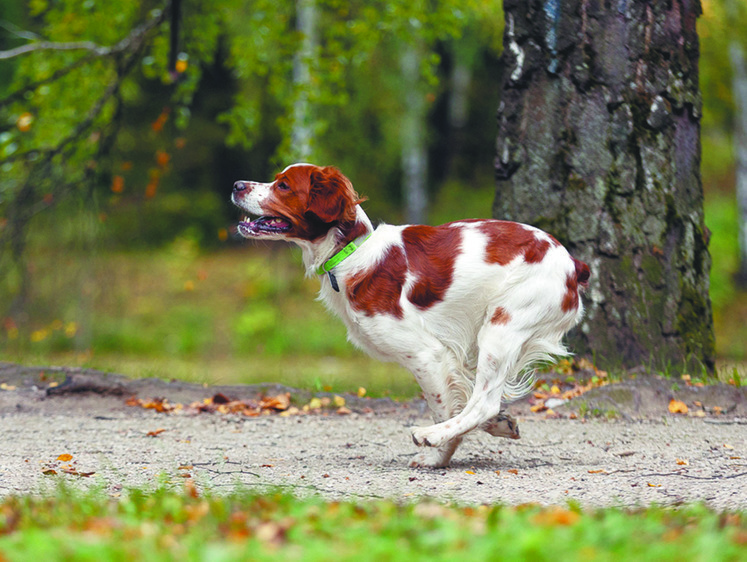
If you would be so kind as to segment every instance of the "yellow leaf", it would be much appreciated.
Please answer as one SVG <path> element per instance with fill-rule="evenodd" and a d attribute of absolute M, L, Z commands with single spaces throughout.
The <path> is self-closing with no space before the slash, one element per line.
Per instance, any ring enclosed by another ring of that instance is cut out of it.
<path fill-rule="evenodd" d="M 357 393 L 358 397 L 362 398 L 363 397 L 365 396 L 367 392 L 365 388 L 363 387 L 359 387 Z"/>
<path fill-rule="evenodd" d="M 657 488 L 662 486 L 660 484 L 656 484 L 648 483 L 646 484 L 650 487 L 655 487 Z"/>
<path fill-rule="evenodd" d="M 317 409 L 321 408 L 322 404 L 320 399 L 316 397 L 315 397 L 310 400 L 308 407 L 311 409 Z"/>
<path fill-rule="evenodd" d="M 733 446 L 729 444 L 724 444 L 724 448 L 729 449 L 734 449 L 734 446 Z"/>
<path fill-rule="evenodd" d="M 470 470 L 466 470 L 465 473 L 467 474 L 474 475 L 475 473 L 474 471 Z"/>
<path fill-rule="evenodd" d="M 677 400 L 671 398 L 668 408 L 670 413 L 677 414 L 675 413 L 686 414 L 688 411 L 688 407 L 684 402 Z"/>
<path fill-rule="evenodd" d="M 554 394 L 560 394 L 560 389 L 557 385 L 553 385 L 550 390 L 551 393 Z"/>
<path fill-rule="evenodd" d="M 57 460 L 65 462 L 72 460 L 73 456 L 74 455 L 68 454 L 62 454 L 57 457 Z"/>
<path fill-rule="evenodd" d="M 689 466 L 689 461 L 685 459 L 676 459 L 676 464 L 679 465 Z"/>
<path fill-rule="evenodd" d="M 339 407 L 345 406 L 345 399 L 339 395 L 335 395 L 333 399 L 333 402 L 334 406 Z"/>

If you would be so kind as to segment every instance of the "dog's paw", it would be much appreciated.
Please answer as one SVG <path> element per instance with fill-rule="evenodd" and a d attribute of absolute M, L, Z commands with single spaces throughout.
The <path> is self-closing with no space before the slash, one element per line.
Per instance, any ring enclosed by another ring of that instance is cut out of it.
<path fill-rule="evenodd" d="M 440 432 L 433 425 L 428 427 L 424 427 L 414 428 L 412 431 L 412 439 L 416 446 L 439 447 L 445 444 L 449 439 L 440 434 Z"/>
<path fill-rule="evenodd" d="M 449 466 L 451 455 L 444 452 L 438 449 L 428 449 L 416 455 L 409 464 L 409 468 L 443 468 Z"/>
<path fill-rule="evenodd" d="M 515 439 L 519 439 L 520 435 L 518 423 L 512 416 L 504 412 L 502 412 L 482 424 L 480 428 L 491 435 Z"/>

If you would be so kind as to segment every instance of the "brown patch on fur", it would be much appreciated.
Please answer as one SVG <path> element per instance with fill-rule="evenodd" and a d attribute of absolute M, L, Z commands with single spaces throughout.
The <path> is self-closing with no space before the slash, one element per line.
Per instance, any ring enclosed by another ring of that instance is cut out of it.
<path fill-rule="evenodd" d="M 511 319 L 510 315 L 505 309 L 501 307 L 497 307 L 493 314 L 491 318 L 491 323 L 498 325 L 504 325 L 509 323 Z"/>
<path fill-rule="evenodd" d="M 503 266 L 509 263 L 518 256 L 522 255 L 526 263 L 532 264 L 541 262 L 551 246 L 559 245 L 556 240 L 538 239 L 535 232 L 518 223 L 506 221 L 484 221 L 479 226 L 481 231 L 488 236 L 488 243 L 486 249 L 486 263 L 495 263 Z"/>
<path fill-rule="evenodd" d="M 579 285 L 583 287 L 587 287 L 590 276 L 590 269 L 588 265 L 573 257 L 575 272 L 567 276 L 566 283 L 566 290 L 561 305 L 561 309 L 565 312 L 570 312 L 576 309 L 579 305 Z"/>
<path fill-rule="evenodd" d="M 400 246 L 391 246 L 380 262 L 367 270 L 351 276 L 347 281 L 347 295 L 353 309 L 364 313 L 369 316 L 377 314 L 389 314 L 398 319 L 403 318 L 403 311 L 399 302 L 407 269 L 407 265 L 404 253 Z"/>
<path fill-rule="evenodd" d="M 579 305 L 578 286 L 575 274 L 568 274 L 566 281 L 566 290 L 561 303 L 561 309 L 565 312 L 570 312 L 576 309 Z"/>
<path fill-rule="evenodd" d="M 402 235 L 409 270 L 416 278 L 416 282 L 410 290 L 407 299 L 422 310 L 426 309 L 443 300 L 446 292 L 451 285 L 453 278 L 455 260 L 461 243 L 462 233 L 460 228 L 444 225 L 439 227 L 423 226 L 411 226 L 404 229 Z"/>

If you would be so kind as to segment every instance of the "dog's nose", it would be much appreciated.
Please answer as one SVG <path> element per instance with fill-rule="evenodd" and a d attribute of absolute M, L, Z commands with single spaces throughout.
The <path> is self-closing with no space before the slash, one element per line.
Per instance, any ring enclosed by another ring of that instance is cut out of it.
<path fill-rule="evenodd" d="M 240 181 L 236 181 L 233 186 L 233 190 L 234 192 L 238 192 L 243 191 L 247 189 L 247 186 L 246 182 Z"/>

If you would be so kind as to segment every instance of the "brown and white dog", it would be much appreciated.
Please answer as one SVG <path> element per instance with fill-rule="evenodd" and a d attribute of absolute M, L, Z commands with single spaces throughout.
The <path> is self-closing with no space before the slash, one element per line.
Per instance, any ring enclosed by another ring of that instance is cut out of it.
<path fill-rule="evenodd" d="M 398 362 L 412 372 L 421 387 L 436 424 L 411 430 L 415 445 L 429 447 L 413 459 L 411 466 L 445 467 L 465 434 L 478 428 L 497 436 L 519 437 L 514 419 L 501 413 L 502 402 L 520 397 L 532 388 L 533 363 L 568 354 L 561 341 L 565 333 L 578 323 L 583 313 L 578 287 L 586 285 L 591 274 L 587 265 L 573 258 L 552 236 L 531 226 L 498 220 L 463 220 L 435 227 L 415 225 L 373 227 L 350 181 L 335 168 L 294 163 L 268 183 L 236 181 L 231 201 L 249 215 L 260 217 L 237 225 L 242 237 L 265 240 L 285 240 L 300 245 L 307 276 L 319 276 L 321 301 L 347 324 L 349 341 L 378 359 Z"/>

